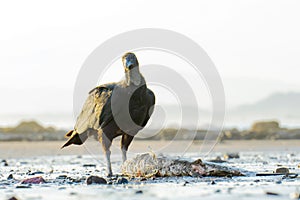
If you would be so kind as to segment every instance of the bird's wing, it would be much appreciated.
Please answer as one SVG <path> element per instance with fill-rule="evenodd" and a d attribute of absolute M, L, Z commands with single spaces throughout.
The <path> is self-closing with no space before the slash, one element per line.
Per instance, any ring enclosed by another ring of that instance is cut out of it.
<path fill-rule="evenodd" d="M 100 114 L 101 116 L 103 112 L 107 112 L 103 109 L 110 99 L 113 90 L 116 84 L 115 83 L 112 83 L 108 84 L 100 85 L 89 92 L 89 95 L 86 100 L 83 106 L 83 108 L 80 114 L 77 119 L 77 121 L 74 128 L 76 132 L 80 134 L 84 132 L 90 128 L 93 129 L 98 129 L 100 124 Z M 108 120 L 107 116 L 105 120 Z"/>
<path fill-rule="evenodd" d="M 146 104 L 147 110 L 147 115 L 146 113 L 145 118 L 143 122 L 142 127 L 146 126 L 147 123 L 150 118 L 151 114 L 152 115 L 155 103 L 155 96 L 153 92 L 149 89 L 147 87 L 147 93 L 146 91 L 147 98 L 146 96 L 147 100 L 147 106 Z"/>

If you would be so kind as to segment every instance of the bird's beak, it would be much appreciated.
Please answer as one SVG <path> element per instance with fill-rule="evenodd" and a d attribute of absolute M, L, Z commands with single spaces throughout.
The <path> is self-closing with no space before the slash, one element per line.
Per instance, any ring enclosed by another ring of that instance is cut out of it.
<path fill-rule="evenodd" d="M 130 70 L 134 67 L 134 63 L 130 60 L 126 61 L 126 67 L 129 71 Z"/>

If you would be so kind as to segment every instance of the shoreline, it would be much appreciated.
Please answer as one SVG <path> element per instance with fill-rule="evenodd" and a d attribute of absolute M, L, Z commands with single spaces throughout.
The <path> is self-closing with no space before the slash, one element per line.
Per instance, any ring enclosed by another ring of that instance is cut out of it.
<path fill-rule="evenodd" d="M 134 140 L 129 148 L 129 154 L 139 153 L 151 151 L 158 153 L 171 153 L 175 154 L 192 153 L 207 153 L 214 146 L 212 152 L 220 152 L 224 153 L 229 152 L 268 152 L 273 151 L 300 152 L 300 140 L 232 140 L 224 141 L 215 145 L 215 141 L 205 141 L 205 145 L 202 145 L 204 141 L 146 141 Z M 65 141 L 18 141 L 0 142 L 0 159 L 11 158 L 20 158 L 42 156 L 47 156 L 80 155 L 87 155 L 89 154 L 102 155 L 102 148 L 99 142 L 92 140 L 88 140 L 85 144 L 80 146 L 74 145 L 67 148 L 61 149 L 60 148 Z M 112 151 L 112 155 L 120 155 L 120 140 L 115 140 L 111 148 Z"/>

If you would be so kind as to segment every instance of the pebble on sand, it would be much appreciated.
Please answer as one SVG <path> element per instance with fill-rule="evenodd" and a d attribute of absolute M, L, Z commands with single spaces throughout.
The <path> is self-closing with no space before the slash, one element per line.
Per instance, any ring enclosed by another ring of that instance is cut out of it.
<path fill-rule="evenodd" d="M 265 193 L 268 195 L 277 196 L 280 194 L 274 192 L 266 191 Z"/>
<path fill-rule="evenodd" d="M 96 165 L 94 164 L 84 164 L 83 167 L 96 167 Z"/>
<path fill-rule="evenodd" d="M 87 185 L 96 184 L 107 184 L 107 182 L 104 178 L 97 176 L 89 176 L 86 181 Z"/>
<path fill-rule="evenodd" d="M 117 179 L 117 184 L 128 184 L 128 180 L 125 178 L 121 177 Z"/>
<path fill-rule="evenodd" d="M 55 178 L 57 179 L 65 179 L 69 176 L 65 175 L 60 175 Z"/>
<path fill-rule="evenodd" d="M 27 188 L 31 188 L 31 186 L 29 185 L 17 185 L 16 188 L 24 188 L 22 189 Z"/>
<path fill-rule="evenodd" d="M 277 168 L 275 172 L 276 173 L 283 174 L 287 175 L 285 174 L 289 174 L 289 169 L 284 167 L 279 167 L 281 168 Z"/>
<path fill-rule="evenodd" d="M 227 154 L 223 154 L 225 155 L 223 156 L 225 160 L 232 159 L 236 159 L 240 158 L 239 154 L 237 153 L 225 153 Z"/>
<path fill-rule="evenodd" d="M 228 161 L 222 160 L 220 156 L 218 156 L 214 159 L 209 160 L 209 162 L 219 163 L 223 163 Z M 224 156 L 225 156 L 225 155 L 224 154 Z"/>
<path fill-rule="evenodd" d="M 14 197 L 11 197 L 7 200 L 19 200 L 17 198 L 13 196 Z"/>
<path fill-rule="evenodd" d="M 8 166 L 8 165 L 7 161 L 3 159 L 1 162 L 3 163 L 3 166 Z"/>
<path fill-rule="evenodd" d="M 11 174 L 9 174 L 7 178 L 7 180 L 9 180 L 13 179 L 13 175 Z"/>
<path fill-rule="evenodd" d="M 44 178 L 40 176 L 38 177 L 28 178 L 21 181 L 21 184 L 38 184 L 45 183 L 47 182 L 43 179 Z"/>

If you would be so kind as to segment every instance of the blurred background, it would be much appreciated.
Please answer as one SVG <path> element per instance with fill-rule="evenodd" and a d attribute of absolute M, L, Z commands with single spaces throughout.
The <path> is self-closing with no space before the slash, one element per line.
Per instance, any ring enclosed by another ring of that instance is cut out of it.
<path fill-rule="evenodd" d="M 300 138 L 300 106 L 299 51 L 300 53 L 299 1 L 214 1 L 147 1 L 90 1 L 86 2 L 78 1 L 12 1 L 0 2 L 0 19 L 1 23 L 0 40 L 0 89 L 1 93 L 0 112 L 1 140 L 9 140 L 13 138 L 24 138 L 18 133 L 42 133 L 38 136 L 27 138 L 54 139 L 62 138 L 65 131 L 73 127 L 77 116 L 73 112 L 73 90 L 77 75 L 84 61 L 91 52 L 103 42 L 115 35 L 138 28 L 160 28 L 169 29 L 183 34 L 195 41 L 205 50 L 216 66 L 223 81 L 226 98 L 226 116 L 224 124 L 224 138 L 282 138 Z M 200 133 L 209 126 L 212 112 L 210 96 L 203 79 L 195 76 L 192 68 L 173 56 L 158 52 L 137 52 L 141 65 L 163 63 L 180 73 L 192 86 L 198 101 L 198 105 L 179 105 L 171 94 L 156 86 L 149 86 L 156 94 L 158 104 L 166 110 L 168 122 L 166 124 L 164 134 L 156 137 L 166 137 L 168 131 L 177 130 L 181 115 L 177 106 L 188 110 L 199 109 L 200 120 L 190 119 L 188 124 L 180 124 L 181 128 L 188 133 L 190 124 L 197 123 L 200 140 L 202 137 Z M 123 77 L 123 68 L 120 60 L 112 64 L 103 78 L 99 79 L 99 84 L 119 80 Z M 48 136 L 51 132 L 60 134 Z M 155 129 L 155 125 L 147 130 Z"/>

